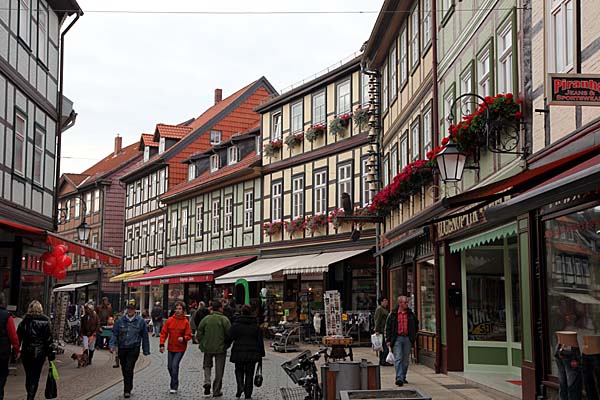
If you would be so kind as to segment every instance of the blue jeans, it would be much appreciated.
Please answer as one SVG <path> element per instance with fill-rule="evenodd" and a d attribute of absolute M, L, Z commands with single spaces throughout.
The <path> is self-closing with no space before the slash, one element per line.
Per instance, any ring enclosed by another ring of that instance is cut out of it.
<path fill-rule="evenodd" d="M 163 323 L 162 318 L 161 320 L 155 321 L 153 321 L 153 325 L 154 333 L 155 336 L 160 336 L 160 334 L 162 327 Z"/>
<path fill-rule="evenodd" d="M 410 340 L 408 336 L 398 336 L 395 341 L 393 345 L 393 353 L 395 361 L 396 381 L 404 381 L 406 378 L 410 357 L 410 353 L 412 345 Z"/>
<path fill-rule="evenodd" d="M 389 351 L 387 344 L 385 340 L 383 340 L 382 343 L 382 347 L 383 347 L 382 351 L 379 352 L 379 360 L 380 364 L 382 364 L 386 362 L 386 359 L 388 355 Z"/>
<path fill-rule="evenodd" d="M 171 379 L 170 385 L 170 389 L 178 390 L 179 382 L 178 376 L 179 374 L 179 366 L 185 352 L 172 352 L 168 351 L 168 369 Z"/>
<path fill-rule="evenodd" d="M 578 348 L 563 348 L 558 344 L 555 354 L 555 358 L 557 365 L 559 382 L 560 386 L 559 391 L 559 396 L 560 400 L 578 400 L 582 399 L 582 382 L 581 359 L 581 355 Z"/>

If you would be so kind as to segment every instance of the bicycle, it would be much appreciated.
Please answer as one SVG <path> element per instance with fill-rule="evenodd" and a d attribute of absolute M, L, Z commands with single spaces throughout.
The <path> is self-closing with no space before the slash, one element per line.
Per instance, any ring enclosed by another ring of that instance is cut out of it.
<path fill-rule="evenodd" d="M 78 345 L 82 345 L 82 339 L 80 335 L 80 320 L 73 318 L 69 318 L 66 322 L 66 326 L 63 335 L 63 339 L 65 343 L 72 343 Z"/>
<path fill-rule="evenodd" d="M 299 385 L 302 388 L 279 388 L 284 400 L 322 400 L 322 389 L 318 381 L 318 371 L 316 363 L 327 350 L 325 347 L 312 355 L 308 349 L 293 359 L 282 364 L 281 366 L 295 384 Z"/>

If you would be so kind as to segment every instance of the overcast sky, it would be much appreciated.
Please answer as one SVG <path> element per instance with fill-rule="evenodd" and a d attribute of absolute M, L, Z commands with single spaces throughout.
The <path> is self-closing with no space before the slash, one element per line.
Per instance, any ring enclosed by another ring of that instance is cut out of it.
<path fill-rule="evenodd" d="M 384 0 L 222 0 L 218 1 L 186 0 L 155 1 L 151 0 L 78 0 L 85 14 L 66 35 L 65 56 L 65 95 L 74 101 L 78 115 L 76 125 L 63 135 L 61 172 L 81 172 L 112 151 L 117 132 L 123 137 L 123 146 L 138 141 L 141 133 L 151 133 L 158 122 L 176 124 L 199 115 L 214 102 L 214 88 L 223 88 L 223 98 L 262 76 L 266 77 L 278 91 L 324 69 L 357 52 L 370 33 L 378 13 L 344 14 L 257 14 L 232 15 L 113 13 L 93 11 L 188 11 L 195 12 L 218 11 L 379 11 Z"/>

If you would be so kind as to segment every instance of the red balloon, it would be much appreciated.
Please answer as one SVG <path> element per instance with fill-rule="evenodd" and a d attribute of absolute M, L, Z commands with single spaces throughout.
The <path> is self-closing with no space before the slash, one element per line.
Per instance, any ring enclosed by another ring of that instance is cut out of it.
<path fill-rule="evenodd" d="M 55 277 L 59 280 L 61 280 L 65 278 L 67 274 L 66 269 L 59 269 L 54 272 L 54 277 Z"/>
<path fill-rule="evenodd" d="M 67 255 L 63 256 L 65 257 L 65 265 L 66 263 L 65 268 L 66 268 L 70 267 L 72 264 L 72 258 L 69 256 Z"/>
<path fill-rule="evenodd" d="M 59 257 L 67 253 L 67 247 L 64 245 L 60 244 L 56 246 L 54 246 L 52 253 L 57 257 Z"/>
<path fill-rule="evenodd" d="M 61 256 L 56 259 L 56 264 L 59 269 L 65 269 L 71 265 L 72 264 L 72 260 L 70 256 L 64 255 Z"/>
<path fill-rule="evenodd" d="M 53 274 L 57 264 L 57 260 L 55 256 L 50 252 L 46 252 L 44 253 L 43 253 L 41 258 L 43 263 L 42 268 L 43 272 L 47 275 L 51 275 Z"/>

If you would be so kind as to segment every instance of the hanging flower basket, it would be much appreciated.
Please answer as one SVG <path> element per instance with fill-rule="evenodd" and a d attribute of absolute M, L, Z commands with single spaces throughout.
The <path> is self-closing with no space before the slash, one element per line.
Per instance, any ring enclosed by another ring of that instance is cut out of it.
<path fill-rule="evenodd" d="M 352 115 L 351 113 L 345 113 L 335 117 L 329 124 L 329 130 L 334 136 L 338 136 L 343 137 L 346 129 L 349 125 Z"/>
<path fill-rule="evenodd" d="M 312 234 L 323 229 L 327 227 L 328 223 L 328 217 L 324 214 L 318 214 L 307 217 L 306 224 L 306 229 Z"/>
<path fill-rule="evenodd" d="M 308 129 L 305 135 L 305 139 L 310 142 L 312 142 L 318 138 L 324 135 L 327 129 L 326 125 L 324 124 L 315 124 L 308 128 Z"/>
<path fill-rule="evenodd" d="M 353 115 L 354 122 L 356 126 L 358 126 L 359 130 L 360 130 L 364 129 L 367 125 L 369 120 L 369 113 L 367 109 L 364 109 L 360 106 L 358 106 L 354 112 Z"/>
<path fill-rule="evenodd" d="M 286 137 L 285 140 L 285 144 L 290 148 L 291 148 L 302 143 L 304 139 L 304 134 L 302 133 L 294 133 L 296 134 L 291 134 Z"/>
<path fill-rule="evenodd" d="M 272 140 L 264 146 L 264 154 L 268 156 L 272 156 L 278 154 L 281 149 L 283 146 L 282 140 L 278 139 L 276 140 Z"/>
<path fill-rule="evenodd" d="M 356 206 L 354 210 L 354 215 L 359 216 L 373 216 L 375 215 L 371 210 L 369 206 L 362 207 L 358 206 Z"/>
<path fill-rule="evenodd" d="M 266 236 L 272 236 L 281 232 L 283 227 L 283 222 L 279 221 L 275 221 L 277 222 L 268 222 L 263 224 L 263 231 Z"/>
<path fill-rule="evenodd" d="M 286 231 L 292 236 L 297 233 L 303 232 L 306 228 L 306 221 L 305 217 L 301 216 L 303 217 L 298 217 L 288 222 L 285 222 Z"/>
<path fill-rule="evenodd" d="M 337 208 L 330 212 L 328 219 L 329 223 L 331 223 L 336 232 L 343 224 L 348 223 L 338 218 L 340 217 L 344 217 L 345 216 L 345 212 L 343 208 Z"/>

